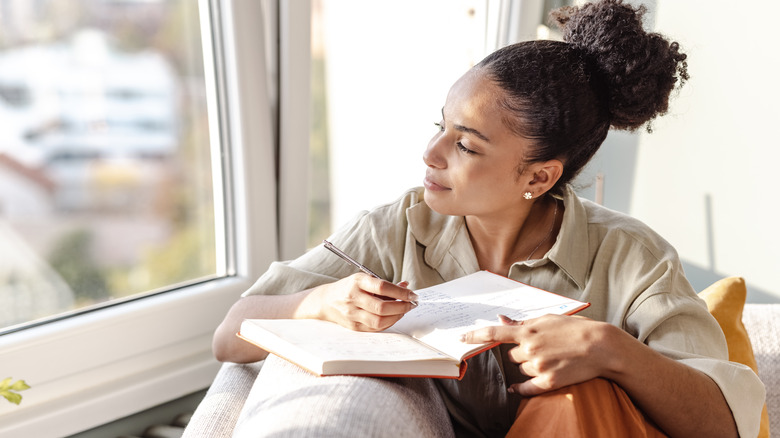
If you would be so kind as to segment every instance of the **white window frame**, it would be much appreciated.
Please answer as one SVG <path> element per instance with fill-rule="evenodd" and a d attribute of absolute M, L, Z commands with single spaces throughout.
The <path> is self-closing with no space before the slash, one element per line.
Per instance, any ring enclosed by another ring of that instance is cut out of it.
<path fill-rule="evenodd" d="M 204 59 L 214 59 L 216 66 L 206 65 L 207 75 L 216 74 L 218 88 L 209 90 L 210 133 L 223 146 L 212 154 L 216 158 L 215 187 L 226 186 L 224 201 L 223 225 L 227 236 L 228 269 L 221 278 L 86 313 L 0 336 L 0 378 L 24 379 L 33 387 L 25 391 L 19 407 L 0 400 L 0 436 L 64 436 L 89 429 L 208 387 L 219 367 L 211 352 L 212 333 L 230 306 L 280 254 L 297 255 L 304 250 L 306 208 L 305 179 L 284 189 L 282 206 L 277 209 L 276 138 L 281 139 L 279 182 L 289 181 L 307 172 L 308 139 L 301 139 L 302 131 L 308 136 L 309 102 L 309 30 L 310 10 L 309 1 L 286 2 L 245 0 L 199 0 L 204 38 Z M 273 18 L 264 20 L 280 32 L 279 81 L 268 75 L 266 50 L 268 37 L 260 20 L 264 11 Z M 222 190 L 215 190 L 215 205 L 223 201 Z M 279 238 L 278 223 L 285 223 L 284 238 Z M 282 98 L 279 105 L 272 104 L 276 94 Z M 277 126 L 274 110 L 281 107 Z M 219 125 L 211 116 L 219 110 Z M 225 99 L 216 99 L 217 91 Z"/>

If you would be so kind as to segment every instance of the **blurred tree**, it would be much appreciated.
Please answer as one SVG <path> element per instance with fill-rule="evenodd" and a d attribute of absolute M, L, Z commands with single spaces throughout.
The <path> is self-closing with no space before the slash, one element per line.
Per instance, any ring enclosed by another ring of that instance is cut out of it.
<path fill-rule="evenodd" d="M 177 229 L 175 233 L 168 241 L 163 244 L 147 249 L 140 264 L 139 269 L 145 272 L 144 278 L 148 281 L 146 288 L 148 290 L 204 278 L 216 272 L 216 253 L 213 221 L 206 221 L 202 222 L 194 222 Z M 213 217 L 204 214 L 203 217 Z"/>
<path fill-rule="evenodd" d="M 110 297 L 105 276 L 92 256 L 91 247 L 93 236 L 88 230 L 78 229 L 65 234 L 56 242 L 49 258 L 49 262 L 52 268 L 57 271 L 74 292 L 77 301 L 89 304 L 102 301 Z"/>

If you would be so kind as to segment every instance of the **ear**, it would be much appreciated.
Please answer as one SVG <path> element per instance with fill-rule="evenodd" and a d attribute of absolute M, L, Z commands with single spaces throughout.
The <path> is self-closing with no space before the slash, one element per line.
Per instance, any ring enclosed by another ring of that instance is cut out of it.
<path fill-rule="evenodd" d="M 528 185 L 529 190 L 533 193 L 534 197 L 538 197 L 550 190 L 557 183 L 561 176 L 563 171 L 563 163 L 559 160 L 555 159 L 544 162 L 536 163 L 531 165 L 529 170 L 532 172 L 532 178 Z"/>

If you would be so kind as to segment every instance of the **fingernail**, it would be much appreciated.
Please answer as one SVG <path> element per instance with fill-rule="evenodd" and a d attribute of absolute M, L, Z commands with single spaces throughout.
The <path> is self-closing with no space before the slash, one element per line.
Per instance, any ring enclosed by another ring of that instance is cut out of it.
<path fill-rule="evenodd" d="M 410 292 L 408 296 L 409 297 L 409 301 L 419 301 L 419 297 L 416 293 L 412 292 Z"/>
<path fill-rule="evenodd" d="M 461 342 L 466 342 L 467 337 L 465 336 L 467 335 L 464 334 L 460 335 L 459 340 Z"/>
<path fill-rule="evenodd" d="M 511 394 L 515 394 L 516 392 L 515 388 L 511 386 L 507 388 L 507 392 Z"/>

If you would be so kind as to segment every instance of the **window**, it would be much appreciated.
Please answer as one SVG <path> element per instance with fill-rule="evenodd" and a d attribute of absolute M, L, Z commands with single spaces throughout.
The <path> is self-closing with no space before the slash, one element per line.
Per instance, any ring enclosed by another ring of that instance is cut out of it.
<path fill-rule="evenodd" d="M 51 92 L 55 81 L 39 68 L 16 76 L 16 83 L 0 72 L 0 149 L 23 148 L 29 157 L 15 151 L 3 162 L 0 183 L 0 199 L 8 200 L 1 214 L 0 266 L 28 255 L 40 281 L 73 288 L 48 261 L 50 251 L 35 251 L 38 240 L 49 238 L 65 220 L 33 233 L 19 233 L 27 224 L 17 220 L 13 229 L 7 220 L 23 213 L 32 222 L 39 218 L 18 206 L 68 218 L 70 224 L 80 224 L 85 231 L 72 233 L 59 260 L 65 265 L 72 263 L 74 247 L 93 260 L 82 272 L 95 265 L 110 272 L 107 291 L 112 299 L 87 297 L 77 311 L 68 303 L 54 308 L 34 324 L 17 325 L 0 336 L 0 359 L 4 374 L 30 383 L 21 405 L 0 404 L 0 436 L 67 436 L 205 388 L 211 383 L 219 366 L 211 352 L 211 336 L 228 309 L 278 255 L 276 160 L 276 99 L 275 60 L 265 58 L 279 30 L 299 27 L 310 15 L 284 9 L 277 13 L 274 1 L 236 0 L 44 0 L 35 2 L 13 1 L 0 3 L 1 32 L 9 31 L 13 15 L 25 20 L 22 28 L 36 32 L 29 44 L 14 43 L 2 33 L 2 55 L 35 46 L 37 56 L 73 23 L 91 23 L 87 54 L 101 53 L 103 61 L 117 57 L 124 63 L 110 81 L 92 72 L 90 81 L 61 69 L 57 73 L 88 90 Z M 22 84 L 27 78 L 47 77 L 49 111 L 55 114 L 67 102 L 75 109 L 20 136 L 17 131 L 35 120 L 11 116 L 37 104 L 39 88 Z M 116 263 L 108 255 L 136 244 L 135 239 L 145 241 L 141 251 L 129 251 L 144 269 Z M 124 226 L 107 241 L 92 237 L 100 224 L 95 218 L 118 219 Z M 157 44 L 154 28 L 183 46 Z M 60 173 L 32 165 L 43 155 Z M 65 23 L 48 27 L 39 24 L 45 17 L 56 17 Z M 171 79 L 176 84 L 173 105 L 165 104 Z M 146 50 L 138 50 L 138 38 L 156 41 Z M 54 191 L 58 178 L 71 183 L 64 192 Z M 108 34 L 105 47 L 95 43 L 102 28 Z M 130 62 L 144 62 L 143 73 L 126 66 Z M 25 199 L 13 188 L 26 183 Z M 131 73 L 144 81 L 118 80 Z M 22 249 L 6 252 L 8 241 Z M 156 72 L 162 75 L 153 81 L 145 76 Z M 288 50 L 308 52 L 308 45 Z M 3 57 L 0 70 L 9 65 Z"/>
<path fill-rule="evenodd" d="M 216 255 L 224 237 L 216 228 L 212 163 L 198 4 L 187 0 L 115 1 L 48 0 L 47 2 L 4 2 L 0 30 L 0 118 L 4 119 L 0 149 L 0 269 L 0 330 L 9 330 L 77 311 L 211 278 L 225 272 L 224 255 Z"/>

